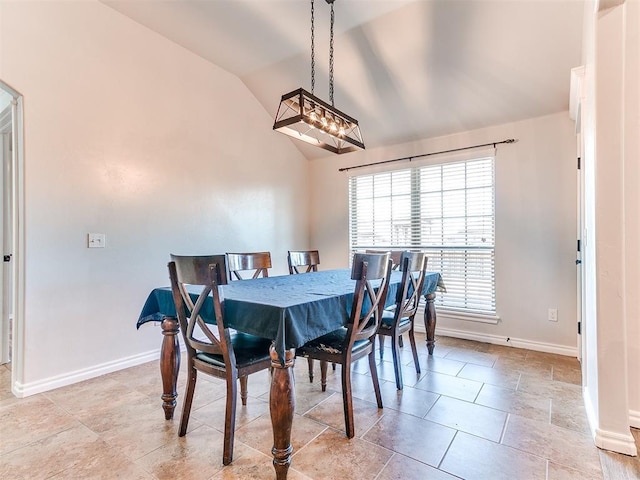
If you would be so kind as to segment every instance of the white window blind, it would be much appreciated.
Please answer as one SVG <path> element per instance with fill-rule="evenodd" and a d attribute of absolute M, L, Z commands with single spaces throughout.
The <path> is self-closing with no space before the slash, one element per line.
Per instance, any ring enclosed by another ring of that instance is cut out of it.
<path fill-rule="evenodd" d="M 441 272 L 447 292 L 437 296 L 436 303 L 441 308 L 468 313 L 495 315 L 494 236 L 495 227 L 494 208 L 494 158 L 483 158 L 468 161 L 424 166 L 351 177 L 349 186 L 350 240 L 352 252 L 368 249 L 409 250 L 422 250 L 428 253 L 428 270 Z"/>

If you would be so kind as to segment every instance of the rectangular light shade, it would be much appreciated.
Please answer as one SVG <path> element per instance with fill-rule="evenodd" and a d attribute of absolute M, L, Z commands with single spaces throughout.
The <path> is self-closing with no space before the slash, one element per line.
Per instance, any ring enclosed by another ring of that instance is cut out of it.
<path fill-rule="evenodd" d="M 338 154 L 347 153 L 365 148 L 357 120 L 345 114 L 303 89 L 299 88 L 282 96 L 274 124 L 273 129 L 295 138 Z"/>

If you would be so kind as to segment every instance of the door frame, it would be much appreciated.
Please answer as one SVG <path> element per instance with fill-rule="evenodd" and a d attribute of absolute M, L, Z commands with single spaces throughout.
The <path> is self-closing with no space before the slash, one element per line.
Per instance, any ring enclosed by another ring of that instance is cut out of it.
<path fill-rule="evenodd" d="M 12 253 L 11 244 L 11 217 L 10 207 L 12 186 L 10 180 L 11 176 L 12 136 L 12 106 L 10 102 L 0 112 L 0 157 L 2 161 L 0 168 L 0 185 L 2 185 L 2 192 L 0 196 L 0 210 L 3 214 L 0 218 L 0 243 L 3 255 Z M 12 320 L 12 305 L 10 296 L 12 284 L 10 273 L 10 265 L 3 260 L 0 276 L 0 307 L 1 311 L 0 326 L 0 365 L 10 363 L 10 324 Z"/>
<path fill-rule="evenodd" d="M 9 181 L 11 186 L 11 203 L 9 212 L 6 208 L 3 214 L 8 213 L 11 220 L 9 226 L 11 239 L 12 257 L 9 263 L 11 284 L 10 291 L 10 301 L 13 307 L 13 319 L 11 345 L 11 382 L 13 394 L 19 397 L 23 396 L 21 386 L 24 382 L 24 340 L 25 336 L 24 319 L 25 304 L 24 297 L 25 276 L 24 259 L 25 234 L 24 227 L 24 150 L 23 97 L 19 92 L 0 80 L 0 88 L 13 97 L 12 106 L 12 131 L 11 135 L 12 147 L 11 159 L 5 160 L 11 162 L 9 170 L 11 172 Z M 5 284 L 2 293 L 7 292 L 8 288 Z"/>

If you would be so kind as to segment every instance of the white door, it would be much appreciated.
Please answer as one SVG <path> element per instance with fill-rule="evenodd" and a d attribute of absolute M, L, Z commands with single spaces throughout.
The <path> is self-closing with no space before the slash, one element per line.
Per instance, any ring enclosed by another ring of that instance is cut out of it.
<path fill-rule="evenodd" d="M 585 267 L 583 263 L 586 258 L 584 254 L 588 239 L 585 220 L 585 180 L 584 175 L 585 169 L 582 159 L 584 150 L 582 132 L 581 133 L 583 110 L 583 98 L 585 66 L 572 68 L 571 73 L 570 116 L 576 123 L 577 185 L 577 201 L 576 258 L 577 308 L 576 328 L 577 336 L 577 357 L 581 362 L 586 336 L 584 330 L 584 316 L 586 311 L 585 280 Z M 583 379 L 585 379 L 585 363 L 582 361 Z"/>
<path fill-rule="evenodd" d="M 583 319 L 585 308 L 584 285 L 584 269 L 582 264 L 586 238 L 584 226 L 584 169 L 582 165 L 582 144 L 580 132 L 577 133 L 577 160 L 578 164 L 577 175 L 577 241 L 576 264 L 577 294 L 577 356 L 578 360 L 582 361 L 582 352 L 583 342 L 582 335 Z"/>

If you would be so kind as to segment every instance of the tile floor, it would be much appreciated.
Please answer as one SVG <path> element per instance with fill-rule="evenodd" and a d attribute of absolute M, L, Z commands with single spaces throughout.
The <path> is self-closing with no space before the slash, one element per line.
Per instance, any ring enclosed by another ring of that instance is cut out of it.
<path fill-rule="evenodd" d="M 581 396 L 579 363 L 573 358 L 450 338 L 440 336 L 433 357 L 427 355 L 423 336 L 419 336 L 421 376 L 415 374 L 408 345 L 403 352 L 405 389 L 399 393 L 395 387 L 390 350 L 378 367 L 385 408 L 377 410 L 366 361 L 357 362 L 353 375 L 354 406 L 356 413 L 356 439 L 345 439 L 339 373 L 330 371 L 327 392 L 321 392 L 318 379 L 309 384 L 306 360 L 298 360 L 296 367 L 297 406 L 293 429 L 294 454 L 289 479 L 406 479 L 538 479 L 547 480 L 640 478 L 640 460 L 597 450 L 590 439 Z M 158 396 L 161 389 L 158 365 L 153 362 L 24 399 L 15 399 L 9 391 L 10 370 L 0 366 L 0 479 L 271 479 L 275 478 L 271 463 L 271 429 L 268 408 L 269 377 L 267 371 L 250 376 L 248 405 L 238 409 L 235 453 L 232 465 L 222 468 L 222 436 L 225 389 L 221 381 L 200 375 L 187 437 L 177 438 L 180 402 L 173 421 L 165 421 Z M 179 393 L 184 390 L 184 368 L 179 379 Z"/>

